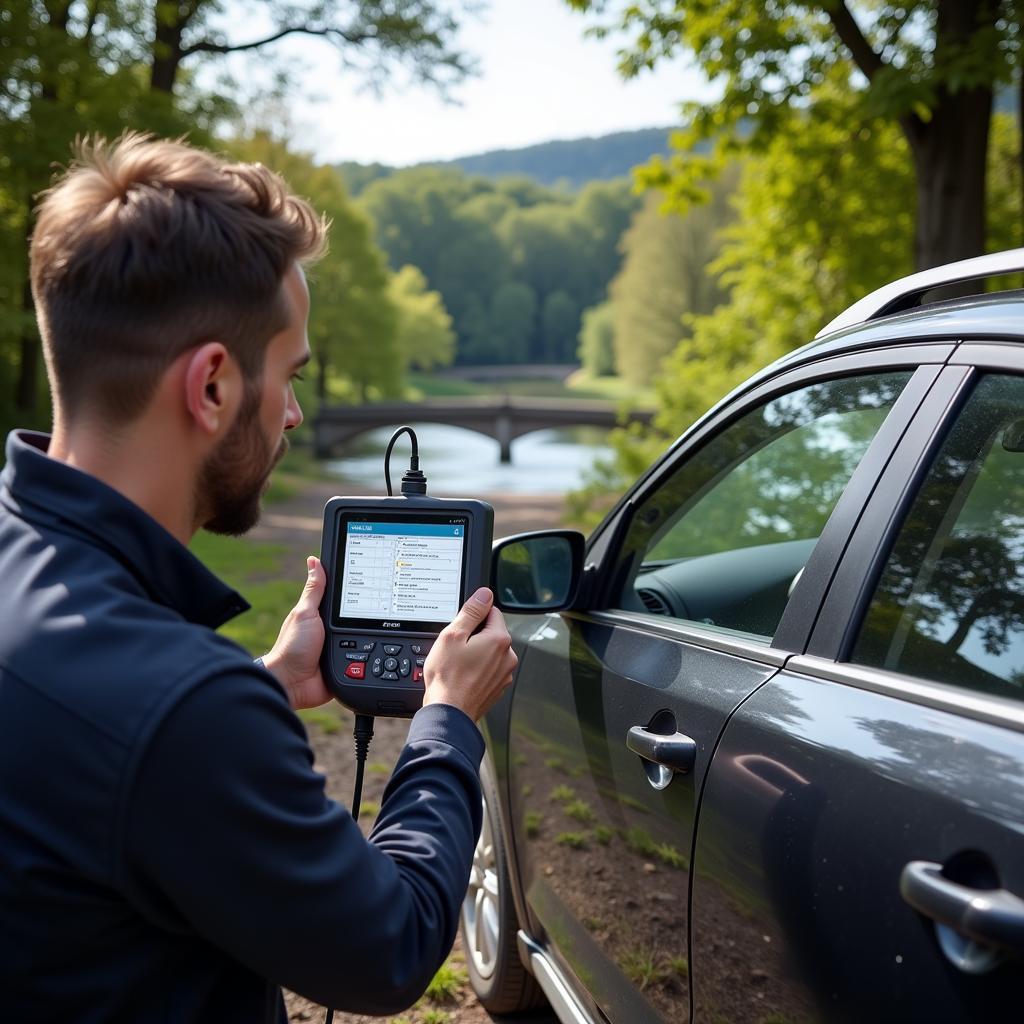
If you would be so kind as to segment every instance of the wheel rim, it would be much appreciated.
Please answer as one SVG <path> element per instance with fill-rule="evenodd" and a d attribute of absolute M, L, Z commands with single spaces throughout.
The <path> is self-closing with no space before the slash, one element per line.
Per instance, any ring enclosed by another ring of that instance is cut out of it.
<path fill-rule="evenodd" d="M 461 910 L 463 939 L 475 970 L 480 977 L 486 979 L 493 974 L 497 962 L 500 927 L 498 876 L 493 834 L 487 804 L 484 799 L 482 830 L 475 849 L 468 890 Z"/>

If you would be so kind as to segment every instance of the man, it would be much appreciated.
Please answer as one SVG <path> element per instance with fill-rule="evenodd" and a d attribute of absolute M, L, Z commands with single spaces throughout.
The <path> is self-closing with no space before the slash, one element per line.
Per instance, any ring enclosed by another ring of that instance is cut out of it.
<path fill-rule="evenodd" d="M 305 327 L 309 302 L 302 267 L 324 248 L 324 223 L 262 166 L 231 165 L 183 144 L 127 136 L 115 144 L 93 143 L 42 201 L 31 247 L 32 284 L 54 403 L 53 437 L 13 432 L 0 487 L 0 1014 L 11 1021 L 283 1021 L 282 984 L 324 1004 L 371 1013 L 396 1012 L 418 998 L 451 945 L 480 821 L 480 736 L 473 724 L 508 686 L 516 659 L 489 590 L 478 591 L 436 643 L 425 666 L 425 706 L 415 717 L 368 842 L 343 808 L 327 798 L 295 709 L 329 699 L 317 666 L 324 633 L 316 611 L 326 582 L 323 567 L 313 558 L 301 597 L 261 665 L 213 630 L 248 606 L 201 565 L 184 547 L 198 528 L 241 534 L 255 523 L 271 470 L 287 447 L 283 435 L 302 421 L 291 383 L 310 356 Z"/>

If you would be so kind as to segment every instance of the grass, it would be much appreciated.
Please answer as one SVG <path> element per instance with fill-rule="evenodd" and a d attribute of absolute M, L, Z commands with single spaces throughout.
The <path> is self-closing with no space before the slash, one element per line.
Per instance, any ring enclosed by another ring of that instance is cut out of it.
<path fill-rule="evenodd" d="M 340 732 L 344 723 L 340 710 L 336 704 L 331 703 L 318 708 L 304 709 L 298 712 L 299 716 L 307 726 L 314 725 L 327 735 L 332 735 Z"/>
<path fill-rule="evenodd" d="M 566 785 L 562 784 L 554 787 L 549 794 L 549 800 L 556 802 L 572 801 L 575 797 L 575 791 Z"/>
<path fill-rule="evenodd" d="M 365 816 L 373 818 L 376 818 L 380 811 L 380 806 L 378 803 L 371 801 L 361 801 L 359 809 L 359 817 Z"/>
<path fill-rule="evenodd" d="M 454 1002 L 458 995 L 460 990 L 468 981 L 468 975 L 465 969 L 449 960 L 440 967 L 427 987 L 424 998 L 437 1002 Z"/>
<path fill-rule="evenodd" d="M 493 382 L 478 382 L 424 373 L 409 373 L 408 378 L 407 398 L 414 401 L 430 398 L 514 395 L 521 396 L 603 400 L 613 402 L 626 402 L 640 406 L 651 406 L 654 400 L 653 389 L 636 387 L 619 377 L 594 377 L 582 369 L 575 372 L 564 382 L 551 379 L 512 379 Z"/>
<path fill-rule="evenodd" d="M 391 768 L 388 764 L 378 761 L 373 761 L 366 764 L 366 771 L 371 774 L 379 774 L 383 775 L 390 774 Z"/>
<path fill-rule="evenodd" d="M 588 838 L 588 833 L 584 832 L 563 832 L 555 837 L 555 843 L 577 850 L 585 848 Z"/>
<path fill-rule="evenodd" d="M 422 1013 L 422 1024 L 448 1024 L 451 1018 L 447 1012 L 434 1008 L 429 1008 Z"/>
<path fill-rule="evenodd" d="M 611 841 L 614 836 L 614 830 L 606 826 L 597 826 L 593 831 L 593 835 L 596 842 L 603 846 L 607 846 Z"/>
<path fill-rule="evenodd" d="M 539 812 L 533 811 L 528 811 L 524 816 L 524 824 L 525 832 L 528 838 L 535 838 L 539 835 L 540 829 L 543 819 Z"/>
<path fill-rule="evenodd" d="M 594 819 L 594 814 L 589 805 L 584 801 L 576 799 L 566 803 L 563 807 L 563 810 L 566 815 L 582 823 L 587 824 L 591 823 Z"/>

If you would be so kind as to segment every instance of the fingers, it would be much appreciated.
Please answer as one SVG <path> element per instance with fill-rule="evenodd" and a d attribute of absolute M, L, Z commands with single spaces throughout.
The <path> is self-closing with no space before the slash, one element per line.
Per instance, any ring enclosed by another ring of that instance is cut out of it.
<path fill-rule="evenodd" d="M 491 612 L 493 603 L 493 594 L 487 587 L 481 587 L 467 600 L 451 624 L 453 631 L 461 632 L 468 636 L 473 633 L 476 628 Z"/>
<path fill-rule="evenodd" d="M 307 559 L 307 578 L 299 599 L 295 607 L 296 611 L 304 613 L 317 613 L 325 589 L 327 578 L 326 573 L 319 559 L 310 555 Z"/>

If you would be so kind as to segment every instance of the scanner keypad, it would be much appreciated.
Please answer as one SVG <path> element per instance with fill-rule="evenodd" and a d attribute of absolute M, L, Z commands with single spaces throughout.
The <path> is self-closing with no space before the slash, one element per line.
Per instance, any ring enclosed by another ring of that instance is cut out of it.
<path fill-rule="evenodd" d="M 423 687 L 423 666 L 433 641 L 421 640 L 414 643 L 393 643 L 362 637 L 346 636 L 335 640 L 337 674 L 349 681 L 398 683 Z"/>

